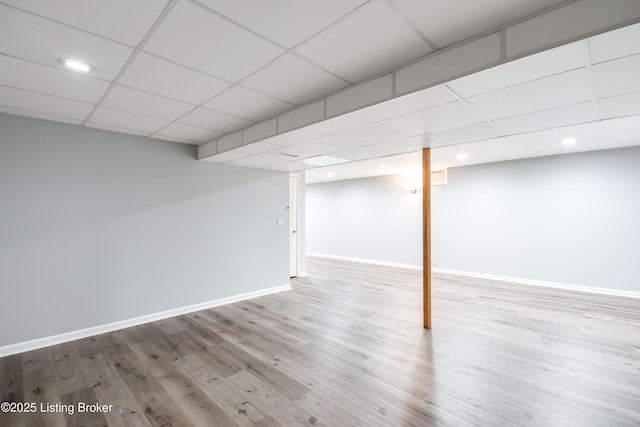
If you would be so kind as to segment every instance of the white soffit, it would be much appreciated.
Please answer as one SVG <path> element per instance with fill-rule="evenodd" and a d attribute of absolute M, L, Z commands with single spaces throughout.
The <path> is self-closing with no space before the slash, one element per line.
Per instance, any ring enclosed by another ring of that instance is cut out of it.
<path fill-rule="evenodd" d="M 480 1 L 452 0 L 443 1 L 439 0 L 391 0 L 404 14 L 411 21 L 434 43 L 441 48 L 463 40 L 469 37 L 485 32 L 505 23 L 561 2 L 563 0 L 538 0 L 534 1 L 524 0 L 484 0 Z"/>

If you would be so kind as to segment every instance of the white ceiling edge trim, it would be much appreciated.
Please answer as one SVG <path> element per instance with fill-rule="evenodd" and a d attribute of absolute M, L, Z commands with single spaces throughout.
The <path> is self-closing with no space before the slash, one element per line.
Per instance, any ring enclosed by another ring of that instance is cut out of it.
<path fill-rule="evenodd" d="M 490 34 L 486 33 L 426 55 L 396 69 L 351 85 L 326 96 L 286 111 L 276 116 L 235 132 L 242 135 L 242 146 L 298 129 L 425 89 L 462 77 L 572 42 L 640 22 L 640 3 L 629 6 L 621 0 L 612 0 L 608 7 L 616 9 L 616 2 L 621 4 L 617 14 L 602 16 L 597 2 L 590 0 L 581 0 L 550 11 L 541 15 L 536 13 L 529 19 L 519 19 Z M 217 143 L 224 137 L 198 146 L 197 159 L 201 160 L 237 147 Z M 573 8 L 578 2 L 581 6 L 581 15 L 569 15 L 580 25 L 574 25 L 569 32 L 564 26 L 548 27 L 547 23 L 566 17 L 568 8 Z M 528 44 L 525 50 L 517 48 L 517 44 L 522 40 L 520 28 L 545 34 L 544 42 L 533 45 Z M 308 116 L 303 112 L 312 104 L 320 104 L 324 113 Z M 267 122 L 271 124 L 269 132 L 261 133 Z M 284 118 L 288 124 L 281 130 L 280 123 Z M 587 15 L 593 18 L 585 23 L 581 19 Z M 290 120 L 291 116 L 298 117 L 298 124 Z M 341 99 L 344 109 L 339 107 Z M 332 106 L 328 115 L 328 104 Z M 380 94 L 376 98 L 371 93 Z M 509 56 L 509 49 L 514 53 Z M 362 91 L 364 85 L 368 90 Z"/>

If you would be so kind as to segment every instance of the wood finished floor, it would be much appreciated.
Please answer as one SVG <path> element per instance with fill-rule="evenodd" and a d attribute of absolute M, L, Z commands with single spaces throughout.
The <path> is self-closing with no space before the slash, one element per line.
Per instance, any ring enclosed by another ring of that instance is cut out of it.
<path fill-rule="evenodd" d="M 294 290 L 0 359 L 0 396 L 3 401 L 74 404 L 78 402 L 115 405 L 109 414 L 65 413 L 0 414 L 0 426 L 299 426 L 468 426 L 640 426 L 640 300 L 501 283 L 435 274 L 433 286 L 433 331 L 421 329 L 421 272 L 315 258 L 308 258 L 309 277 L 291 281 Z"/>

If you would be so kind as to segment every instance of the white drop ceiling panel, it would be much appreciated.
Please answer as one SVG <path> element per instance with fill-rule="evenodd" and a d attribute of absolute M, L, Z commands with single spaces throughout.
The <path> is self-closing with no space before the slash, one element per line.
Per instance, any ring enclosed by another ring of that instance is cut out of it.
<path fill-rule="evenodd" d="M 370 146 L 370 147 L 384 152 L 390 154 L 399 154 L 418 151 L 425 147 L 431 146 L 429 142 L 420 137 L 410 137 L 398 140 L 381 143 Z"/>
<path fill-rule="evenodd" d="M 8 87 L 0 86 L 0 106 L 42 114 L 82 120 L 86 118 L 93 108 L 91 104 L 55 97 Z"/>
<path fill-rule="evenodd" d="M 267 169 L 287 172 L 296 171 L 315 168 L 316 166 L 312 165 L 308 165 L 300 162 L 288 162 L 290 163 L 285 163 L 264 167 Z"/>
<path fill-rule="evenodd" d="M 230 83 L 151 55 L 141 51 L 120 78 L 119 83 L 174 99 L 194 104 L 200 104 L 229 87 Z"/>
<path fill-rule="evenodd" d="M 633 92 L 640 91 L 640 54 L 631 56 L 599 64 L 593 66 L 593 78 L 597 98 L 603 98 Z"/>
<path fill-rule="evenodd" d="M 123 133 L 141 136 L 145 136 L 149 135 L 149 132 L 140 131 L 136 130 L 128 129 L 120 127 L 107 125 L 99 123 L 91 122 L 87 122 L 86 125 L 88 127 L 114 132 Z"/>
<path fill-rule="evenodd" d="M 360 147 L 363 145 L 353 140 L 348 139 L 340 140 L 327 136 L 320 137 L 310 140 L 289 146 L 278 152 L 283 152 L 290 154 L 297 155 L 301 157 L 309 157 L 317 155 L 327 154 L 339 151 L 344 151 L 353 148 Z"/>
<path fill-rule="evenodd" d="M 361 110 L 362 112 L 379 119 L 387 119 L 431 108 L 440 105 L 458 100 L 455 96 L 441 86 L 437 86 L 407 95 Z"/>
<path fill-rule="evenodd" d="M 186 1 L 182 1 L 177 3 L 171 12 L 154 33 L 145 46 L 145 50 L 223 79 L 236 82 L 281 54 L 284 50 L 256 35 L 215 15 L 196 5 Z"/>
<path fill-rule="evenodd" d="M 171 121 L 178 118 L 194 108 L 193 105 L 137 90 L 118 85 L 115 85 L 101 104 L 107 107 L 120 110 Z"/>
<path fill-rule="evenodd" d="M 396 140 L 412 136 L 411 134 L 382 122 L 377 122 L 375 123 L 359 127 L 354 129 L 339 133 L 333 134 L 332 137 L 344 143 L 346 148 L 346 144 L 360 145 L 364 146 L 394 140 Z"/>
<path fill-rule="evenodd" d="M 279 147 L 276 149 L 261 153 L 260 156 L 278 160 L 281 162 L 295 162 L 303 160 L 308 157 L 311 157 L 323 152 L 324 151 L 319 150 L 318 152 L 312 152 L 308 154 L 301 154 L 300 151 L 297 153 L 288 153 L 289 147 Z"/>
<path fill-rule="evenodd" d="M 432 41 L 441 48 L 481 33 L 490 30 L 500 25 L 557 3 L 562 0 L 485 0 L 481 1 L 453 0 L 444 1 L 438 0 L 391 0 L 403 13 L 410 20 Z"/>
<path fill-rule="evenodd" d="M 593 121 L 597 119 L 596 109 L 593 101 L 589 101 L 581 103 L 565 106 L 511 117 L 494 121 L 498 126 L 509 134 L 517 134 L 571 125 Z"/>
<path fill-rule="evenodd" d="M 168 3 L 168 0 L 75 0 L 3 0 L 3 2 L 53 19 L 90 32 L 95 33 L 131 46 L 136 46 L 142 39 Z"/>
<path fill-rule="evenodd" d="M 54 115 L 44 114 L 39 113 L 0 106 L 0 112 L 3 113 L 22 116 L 35 118 L 39 119 L 59 122 L 78 125 L 82 124 L 83 120 L 67 118 Z"/>
<path fill-rule="evenodd" d="M 461 101 L 457 101 L 444 105 L 398 117 L 388 120 L 389 123 L 416 134 L 425 134 L 481 122 L 484 121 L 483 117 L 475 112 Z"/>
<path fill-rule="evenodd" d="M 156 131 L 169 123 L 169 121 L 160 119 L 122 111 L 104 107 L 99 107 L 91 116 L 89 119 L 90 122 L 144 132 L 151 133 Z"/>
<path fill-rule="evenodd" d="M 323 67 L 352 82 L 356 82 L 388 70 L 395 64 L 401 64 L 431 52 L 431 48 L 383 2 L 371 1 L 338 23 L 296 48 L 297 52 Z"/>
<path fill-rule="evenodd" d="M 282 134 L 263 140 L 265 142 L 276 145 L 281 146 L 286 146 L 306 141 L 315 138 L 322 136 L 320 133 L 313 131 L 312 127 L 307 127 Z"/>
<path fill-rule="evenodd" d="M 319 133 L 317 134 L 329 135 L 345 131 L 376 122 L 376 120 L 363 114 L 356 112 L 354 112 L 321 122 L 307 127 L 308 130 Z"/>
<path fill-rule="evenodd" d="M 505 89 L 477 96 L 469 99 L 470 104 L 491 119 L 496 119 L 529 113 L 590 100 L 592 96 L 592 89 L 591 80 L 586 70 L 580 69 L 509 87 Z"/>
<path fill-rule="evenodd" d="M 505 135 L 492 124 L 485 122 L 475 124 L 428 134 L 423 136 L 429 140 L 429 144 L 432 148 L 442 146 L 451 145 L 497 137 Z"/>
<path fill-rule="evenodd" d="M 602 34 L 588 39 L 590 50 L 591 62 L 594 64 L 640 53 L 640 42 L 636 42 L 640 39 L 640 24 L 636 24 L 630 26 Z"/>
<path fill-rule="evenodd" d="M 241 166 L 258 167 L 262 167 L 269 166 L 281 163 L 281 160 L 272 159 L 264 157 L 256 156 L 250 156 L 228 162 L 230 164 Z"/>
<path fill-rule="evenodd" d="M 8 86 L 75 100 L 91 103 L 97 102 L 109 86 L 109 83 L 73 72 L 45 66 L 3 55 L 0 55 L 0 85 Z"/>
<path fill-rule="evenodd" d="M 584 49 L 583 42 L 578 42 L 549 51 L 534 55 L 467 76 L 447 83 L 447 85 L 463 98 L 467 98 L 553 75 L 558 74 L 585 66 Z"/>
<path fill-rule="evenodd" d="M 355 161 L 382 157 L 388 155 L 383 151 L 369 147 L 363 147 L 345 151 L 337 152 L 330 154 L 333 156 L 339 158 L 345 159 L 351 161 Z"/>
<path fill-rule="evenodd" d="M 293 107 L 293 105 L 239 86 L 233 86 L 205 104 L 207 108 L 250 120 L 259 121 L 277 114 Z"/>
<path fill-rule="evenodd" d="M 279 146 L 263 142 L 256 142 L 256 143 L 245 145 L 238 148 L 234 150 L 239 153 L 254 154 L 259 154 L 270 151 L 280 148 Z"/>
<path fill-rule="evenodd" d="M 300 104 L 326 93 L 331 92 L 347 85 L 346 82 L 312 64 L 308 61 L 294 54 L 288 54 L 279 58 L 241 82 L 243 86 L 284 101 L 294 104 Z"/>
<path fill-rule="evenodd" d="M 292 48 L 299 43 L 336 21 L 341 17 L 365 2 L 364 0 L 324 0 L 320 2 L 291 0 L 272 0 L 268 2 L 260 0 L 245 0 L 241 2 L 234 0 L 200 0 L 200 2 L 213 8 L 224 15 L 241 24 L 288 48 Z"/>
<path fill-rule="evenodd" d="M 186 140 L 197 142 L 207 142 L 223 135 L 223 133 L 212 130 L 196 127 L 174 122 L 159 131 L 159 134 L 167 136 L 172 136 Z"/>
<path fill-rule="evenodd" d="M 602 99 L 598 99 L 598 108 L 601 120 L 625 116 L 640 115 L 640 92 L 636 92 Z"/>
<path fill-rule="evenodd" d="M 57 60 L 61 58 L 73 58 L 83 60 L 96 67 L 96 72 L 91 72 L 91 76 L 109 80 L 114 79 L 133 51 L 133 49 L 69 27 L 0 4 L 0 52 L 46 65 L 65 69 Z"/>
<path fill-rule="evenodd" d="M 253 122 L 233 116 L 208 109 L 200 107 L 190 112 L 186 115 L 178 120 L 178 122 L 185 124 L 207 129 L 214 130 L 226 133 L 234 131 L 252 124 Z"/>

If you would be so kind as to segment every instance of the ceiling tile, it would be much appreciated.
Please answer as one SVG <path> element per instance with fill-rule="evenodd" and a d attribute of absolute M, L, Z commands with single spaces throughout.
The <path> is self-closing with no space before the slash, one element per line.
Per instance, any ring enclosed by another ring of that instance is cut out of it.
<path fill-rule="evenodd" d="M 274 150 L 280 148 L 279 146 L 263 142 L 255 142 L 250 144 L 244 145 L 233 150 L 236 152 L 251 154 L 258 154 Z"/>
<path fill-rule="evenodd" d="M 78 125 L 82 123 L 84 120 L 67 118 L 54 115 L 44 114 L 28 111 L 6 107 L 0 106 L 0 113 L 3 113 L 28 117 L 36 118 L 46 120 Z"/>
<path fill-rule="evenodd" d="M 202 128 L 220 131 L 225 133 L 237 130 L 252 124 L 254 122 L 200 107 L 191 112 L 178 120 L 181 123 L 196 126 Z"/>
<path fill-rule="evenodd" d="M 357 112 L 353 113 L 350 113 L 309 126 L 306 129 L 320 134 L 329 135 L 345 131 L 376 122 L 377 120 Z"/>
<path fill-rule="evenodd" d="M 588 39 L 590 51 L 591 61 L 594 64 L 640 53 L 640 43 L 634 42 L 640 39 L 640 24 L 633 25 L 605 33 Z"/>
<path fill-rule="evenodd" d="M 423 136 L 427 138 L 431 147 L 437 147 L 487 139 L 505 135 L 488 122 L 479 123 L 470 125 L 441 131 L 428 134 Z"/>
<path fill-rule="evenodd" d="M 599 64 L 593 66 L 593 77 L 596 94 L 598 98 L 610 97 L 611 96 L 640 91 L 640 54 L 631 56 Z"/>
<path fill-rule="evenodd" d="M 239 166 L 260 167 L 265 166 L 269 166 L 281 163 L 281 160 L 272 159 L 264 157 L 256 156 L 250 156 L 228 162 L 230 164 Z"/>
<path fill-rule="evenodd" d="M 590 101 L 565 106 L 507 118 L 495 121 L 496 125 L 509 134 L 516 134 L 571 125 L 593 121 L 597 119 L 595 105 Z"/>
<path fill-rule="evenodd" d="M 33 12 L 90 32 L 133 46 L 137 46 L 167 5 L 169 0 L 137 0 L 133 2 L 129 0 L 110 0 L 106 2 L 102 0 L 3 0 L 6 4 L 11 4 L 19 8 Z"/>
<path fill-rule="evenodd" d="M 455 101 L 459 99 L 441 86 L 431 87 L 415 93 L 407 95 L 361 110 L 361 112 L 379 119 L 387 119 L 431 108 L 451 102 Z"/>
<path fill-rule="evenodd" d="M 56 97 L 3 86 L 0 86 L 0 106 L 20 110 L 28 111 L 36 113 L 82 120 L 91 112 L 93 105 L 89 104 Z"/>
<path fill-rule="evenodd" d="M 432 41 L 441 48 L 492 29 L 500 25 L 508 22 L 562 1 L 563 0 L 538 0 L 534 1 L 526 0 L 485 0 L 481 1 L 453 0 L 444 1 L 436 0 L 391 0 L 403 13 L 410 20 Z"/>
<path fill-rule="evenodd" d="M 518 115 L 586 101 L 591 99 L 592 89 L 591 80 L 586 70 L 579 69 L 514 86 L 504 89 L 470 98 L 469 102 L 481 112 L 491 119 L 496 119 Z"/>
<path fill-rule="evenodd" d="M 426 54 L 433 50 L 383 2 L 374 1 L 366 4 L 354 13 L 300 46 L 295 51 L 323 67 L 352 82 L 356 82 L 388 70 Z"/>
<path fill-rule="evenodd" d="M 197 142 L 206 142 L 214 140 L 214 139 L 223 135 L 223 133 L 212 130 L 190 126 L 179 123 L 171 123 L 170 125 L 157 132 L 160 135 L 177 137 L 185 140 Z"/>
<path fill-rule="evenodd" d="M 233 20 L 252 29 L 270 39 L 289 48 L 293 47 L 324 28 L 365 2 L 365 0 L 324 0 L 320 2 L 315 2 L 291 0 L 272 0 L 268 2 L 257 0 L 252 0 L 240 2 L 236 0 L 198 0 L 202 3 L 207 5 Z"/>
<path fill-rule="evenodd" d="M 405 138 L 397 140 L 385 142 L 373 145 L 370 147 L 390 154 L 399 154 L 418 151 L 422 150 L 423 147 L 429 147 L 429 142 L 418 136 L 415 137 Z"/>
<path fill-rule="evenodd" d="M 450 103 L 429 109 L 398 117 L 389 120 L 389 122 L 401 128 L 417 134 L 425 134 L 467 125 L 482 122 L 484 119 L 461 101 Z"/>
<path fill-rule="evenodd" d="M 334 91 L 348 84 L 344 81 L 325 71 L 294 54 L 288 54 L 279 58 L 241 82 L 246 87 L 287 102 L 294 104 L 301 104 L 317 97 Z"/>
<path fill-rule="evenodd" d="M 321 137 L 310 140 L 289 146 L 284 150 L 279 150 L 288 154 L 297 155 L 301 157 L 307 157 L 340 151 L 344 151 L 349 149 L 364 146 L 358 142 L 352 139 L 346 139 L 341 140 L 326 136 Z"/>
<path fill-rule="evenodd" d="M 33 15 L 0 4 L 0 52 L 46 65 L 65 69 L 57 60 L 61 58 L 72 58 L 84 60 L 96 67 L 96 71 L 90 73 L 92 77 L 96 77 L 107 80 L 113 80 L 132 53 L 133 49 L 75 29 L 37 17 Z"/>
<path fill-rule="evenodd" d="M 0 55 L 0 85 L 4 85 L 46 94 L 95 104 L 101 97 L 109 86 L 109 83 L 72 72 L 45 66 L 7 56 Z"/>
<path fill-rule="evenodd" d="M 315 165 L 309 165 L 299 162 L 290 162 L 286 163 L 283 163 L 275 165 L 263 167 L 265 169 L 288 172 L 294 171 L 298 171 L 315 168 Z"/>
<path fill-rule="evenodd" d="M 367 125 L 343 132 L 332 135 L 332 137 L 347 144 L 365 146 L 387 141 L 400 139 L 408 137 L 413 135 L 384 123 L 377 122 L 372 124 Z"/>
<path fill-rule="evenodd" d="M 230 83 L 151 55 L 141 51 L 118 81 L 118 83 L 143 90 L 170 98 L 194 104 L 200 104 L 229 87 Z"/>
<path fill-rule="evenodd" d="M 92 128 L 110 131 L 114 132 L 130 134 L 142 136 L 147 136 L 150 132 L 145 132 L 114 126 L 107 125 L 99 123 L 91 122 L 87 122 L 84 126 Z"/>
<path fill-rule="evenodd" d="M 517 60 L 449 82 L 447 85 L 463 98 L 474 96 L 549 76 L 580 68 L 585 67 L 584 42 L 578 42 Z"/>
<path fill-rule="evenodd" d="M 166 120 L 173 120 L 181 116 L 195 107 L 193 105 L 151 94 L 119 85 L 115 85 L 104 100 L 101 105 L 111 108 Z"/>
<path fill-rule="evenodd" d="M 276 149 L 260 153 L 260 156 L 280 160 L 278 161 L 285 162 L 300 161 L 305 159 L 316 155 L 323 152 L 323 150 L 315 149 L 315 151 L 313 146 L 309 148 L 310 152 L 305 152 L 305 150 L 301 148 L 298 148 L 296 153 L 288 153 L 289 147 L 279 147 Z"/>
<path fill-rule="evenodd" d="M 601 119 L 607 119 L 626 116 L 636 115 L 640 115 L 640 92 L 636 92 L 602 99 L 598 99 L 598 109 Z"/>
<path fill-rule="evenodd" d="M 362 147 L 360 148 L 352 149 L 350 150 L 332 153 L 331 156 L 348 160 L 353 161 L 372 159 L 382 157 L 388 155 L 386 152 L 374 148 L 368 147 Z"/>
<path fill-rule="evenodd" d="M 168 121 L 141 115 L 122 111 L 104 107 L 99 107 L 91 116 L 89 119 L 90 122 L 128 129 L 151 133 L 156 131 L 169 123 Z"/>
<path fill-rule="evenodd" d="M 239 86 L 233 86 L 211 100 L 204 105 L 212 109 L 249 120 L 258 121 L 265 119 L 293 107 L 293 105 L 256 92 Z"/>
<path fill-rule="evenodd" d="M 236 82 L 283 53 L 283 49 L 217 16 L 194 4 L 184 1 L 176 5 L 155 32 L 145 46 L 145 50 L 223 79 Z"/>
<path fill-rule="evenodd" d="M 281 146 L 286 146 L 294 144 L 315 138 L 320 137 L 322 134 L 311 131 L 311 127 L 307 127 L 305 128 L 299 129 L 282 134 L 269 138 L 262 140 L 265 142 L 276 145 Z"/>

